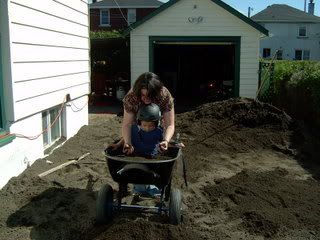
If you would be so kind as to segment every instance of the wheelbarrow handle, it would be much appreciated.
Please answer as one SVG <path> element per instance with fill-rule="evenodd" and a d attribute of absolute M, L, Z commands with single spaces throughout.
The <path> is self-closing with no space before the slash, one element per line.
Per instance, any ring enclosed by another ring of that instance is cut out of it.
<path fill-rule="evenodd" d="M 149 167 L 143 164 L 128 164 L 124 166 L 124 167 L 117 171 L 117 174 L 121 176 L 121 175 L 126 173 L 127 172 L 131 170 L 140 170 L 148 174 L 152 174 L 154 178 L 158 178 L 160 177 L 159 174 L 158 174 L 151 170 L 150 169 Z"/>

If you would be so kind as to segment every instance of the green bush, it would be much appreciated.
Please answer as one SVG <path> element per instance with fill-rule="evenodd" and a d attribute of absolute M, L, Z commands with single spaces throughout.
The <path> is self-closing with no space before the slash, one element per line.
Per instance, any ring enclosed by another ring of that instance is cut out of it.
<path fill-rule="evenodd" d="M 90 31 L 90 39 L 103 39 L 118 38 L 122 37 L 122 35 L 119 31 L 115 30 L 111 30 L 109 31 Z"/>
<path fill-rule="evenodd" d="M 319 110 L 320 102 L 320 62 L 312 61 L 277 61 L 275 64 L 275 72 L 274 76 L 275 90 L 275 94 L 279 94 L 283 93 L 283 87 L 287 87 L 287 91 L 293 88 L 298 89 L 310 95 L 313 101 L 314 106 Z"/>
<path fill-rule="evenodd" d="M 314 119 L 320 115 L 320 62 L 316 61 L 284 61 L 275 61 L 274 76 L 273 81 L 274 85 L 273 100 L 276 104 L 289 109 L 289 112 L 294 115 L 295 111 L 300 112 L 300 116 L 304 114 L 304 119 L 310 113 Z M 299 105 L 299 111 L 297 105 Z"/>

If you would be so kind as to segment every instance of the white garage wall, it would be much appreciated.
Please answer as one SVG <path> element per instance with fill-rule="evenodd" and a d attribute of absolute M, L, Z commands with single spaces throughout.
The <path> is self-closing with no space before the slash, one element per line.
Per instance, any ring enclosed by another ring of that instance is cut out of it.
<path fill-rule="evenodd" d="M 132 74 L 131 84 L 142 73 L 149 70 L 149 36 L 237 36 L 241 36 L 240 75 L 240 96 L 247 97 L 254 97 L 258 86 L 259 52 L 259 42 L 261 33 L 257 30 L 209 0 L 193 1 L 195 0 L 181 0 L 165 10 L 131 31 L 131 76 Z M 188 17 L 199 17 L 203 17 L 203 22 L 197 24 L 193 24 L 188 21 Z M 196 3 L 197 8 L 193 8 Z"/>

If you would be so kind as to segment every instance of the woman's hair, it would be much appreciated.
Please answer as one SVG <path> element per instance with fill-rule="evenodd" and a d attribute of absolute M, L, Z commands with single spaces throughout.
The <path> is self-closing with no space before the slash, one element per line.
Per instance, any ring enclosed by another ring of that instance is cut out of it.
<path fill-rule="evenodd" d="M 142 89 L 146 89 L 148 92 L 148 97 L 153 100 L 159 98 L 161 90 L 163 86 L 163 83 L 161 82 L 159 77 L 155 74 L 151 72 L 145 72 L 138 77 L 133 86 L 133 91 L 135 95 L 139 98 L 141 97 L 141 91 Z"/>

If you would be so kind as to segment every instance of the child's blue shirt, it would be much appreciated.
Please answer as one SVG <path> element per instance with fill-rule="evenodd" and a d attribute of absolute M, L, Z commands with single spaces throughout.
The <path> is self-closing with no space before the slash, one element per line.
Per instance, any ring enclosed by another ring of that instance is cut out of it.
<path fill-rule="evenodd" d="M 158 152 L 158 144 L 162 141 L 163 137 L 163 129 L 160 127 L 158 127 L 153 130 L 149 132 L 143 131 L 138 125 L 134 124 L 131 129 L 131 140 L 136 154 L 144 156 L 150 156 L 154 157 Z"/>

